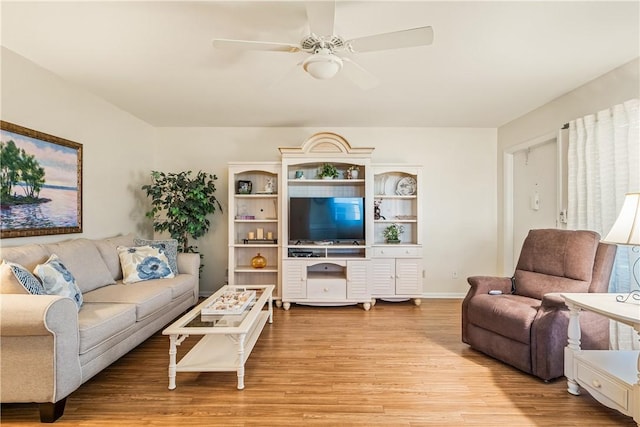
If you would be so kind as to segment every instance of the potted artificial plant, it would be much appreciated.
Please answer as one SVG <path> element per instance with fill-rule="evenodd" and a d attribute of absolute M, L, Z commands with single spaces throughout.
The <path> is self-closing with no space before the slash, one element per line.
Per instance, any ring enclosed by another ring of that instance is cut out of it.
<path fill-rule="evenodd" d="M 322 179 L 333 179 L 338 177 L 338 172 L 335 166 L 329 163 L 324 163 L 318 170 L 318 176 Z"/>
<path fill-rule="evenodd" d="M 404 231 L 404 227 L 401 225 L 395 223 L 388 226 L 384 229 L 383 234 L 388 244 L 389 243 L 400 243 L 400 236 Z"/>
<path fill-rule="evenodd" d="M 167 173 L 151 171 L 152 183 L 141 187 L 151 199 L 151 209 L 144 216 L 153 219 L 153 227 L 155 232 L 168 232 L 172 238 L 178 240 L 178 252 L 197 252 L 197 246 L 189 245 L 189 238 L 197 239 L 207 233 L 210 223 L 206 215 L 215 213 L 217 208 L 222 213 L 222 207 L 214 194 L 216 190 L 214 182 L 218 176 L 199 171 L 195 176 L 191 176 L 191 171 L 176 173 Z"/>

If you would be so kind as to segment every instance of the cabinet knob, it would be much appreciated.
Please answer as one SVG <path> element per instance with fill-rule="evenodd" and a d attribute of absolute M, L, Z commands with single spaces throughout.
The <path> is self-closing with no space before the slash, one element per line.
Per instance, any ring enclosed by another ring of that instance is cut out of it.
<path fill-rule="evenodd" d="M 328 292 L 329 290 L 329 289 L 325 287 L 323 290 L 323 292 Z"/>
<path fill-rule="evenodd" d="M 595 378 L 592 382 L 593 387 L 596 388 L 601 388 L 601 383 L 596 379 Z"/>

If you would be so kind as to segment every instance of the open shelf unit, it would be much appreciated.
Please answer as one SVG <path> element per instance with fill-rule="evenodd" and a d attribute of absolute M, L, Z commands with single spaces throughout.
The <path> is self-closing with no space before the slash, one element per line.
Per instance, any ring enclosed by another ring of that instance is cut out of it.
<path fill-rule="evenodd" d="M 228 237 L 229 245 L 228 268 L 228 280 L 230 285 L 240 286 L 247 285 L 276 285 L 274 296 L 277 300 L 281 294 L 280 266 L 281 252 L 280 242 L 280 182 L 281 166 L 279 162 L 238 162 L 228 164 L 229 190 L 229 220 Z M 263 268 L 252 268 L 252 258 L 259 254 L 266 259 L 267 265 Z M 240 190 L 240 182 L 251 182 L 249 191 L 246 186 Z"/>
<path fill-rule="evenodd" d="M 419 306 L 423 292 L 422 230 L 419 225 L 423 224 L 422 217 L 420 186 L 422 175 L 422 168 L 415 165 L 377 164 L 373 166 L 374 182 L 374 201 L 379 217 L 374 214 L 373 269 L 373 297 L 392 301 L 413 298 L 414 302 Z M 403 227 L 404 231 L 400 236 L 400 244 L 389 244 L 384 240 L 384 229 L 393 223 Z"/>

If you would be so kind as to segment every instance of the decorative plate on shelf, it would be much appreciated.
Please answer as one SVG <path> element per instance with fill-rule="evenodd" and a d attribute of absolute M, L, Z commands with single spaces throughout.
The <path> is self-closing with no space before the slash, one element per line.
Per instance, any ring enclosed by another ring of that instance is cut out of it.
<path fill-rule="evenodd" d="M 411 177 L 403 177 L 398 183 L 396 189 L 396 194 L 404 196 L 413 195 L 416 193 L 416 188 L 417 184 L 415 179 Z"/>

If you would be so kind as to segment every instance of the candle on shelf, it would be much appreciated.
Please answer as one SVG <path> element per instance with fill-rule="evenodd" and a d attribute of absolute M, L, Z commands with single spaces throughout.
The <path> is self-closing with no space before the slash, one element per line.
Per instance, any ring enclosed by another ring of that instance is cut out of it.
<path fill-rule="evenodd" d="M 251 240 L 255 239 L 255 235 L 254 232 L 248 232 L 248 239 Z"/>
<path fill-rule="evenodd" d="M 268 240 L 272 240 L 273 238 L 273 233 L 271 232 L 267 232 L 267 238 Z"/>
<path fill-rule="evenodd" d="M 258 228 L 256 233 L 257 237 L 255 237 L 259 240 L 265 239 L 264 238 L 264 229 L 260 228 Z"/>

